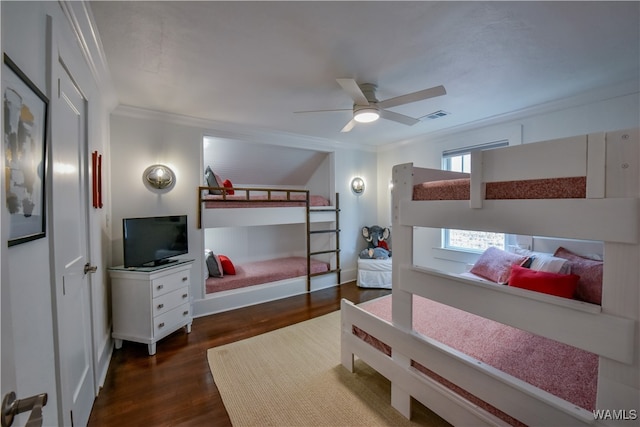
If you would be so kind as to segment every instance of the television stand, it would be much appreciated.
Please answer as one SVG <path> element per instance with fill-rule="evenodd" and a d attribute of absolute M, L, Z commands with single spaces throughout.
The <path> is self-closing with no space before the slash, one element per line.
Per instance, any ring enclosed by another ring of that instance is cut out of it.
<path fill-rule="evenodd" d="M 172 259 L 162 259 L 164 260 L 159 260 L 155 261 L 145 264 L 143 264 L 143 267 L 156 267 L 165 266 L 178 262 L 178 260 Z"/>
<path fill-rule="evenodd" d="M 156 342 L 184 326 L 188 334 L 192 324 L 190 293 L 190 273 L 194 260 L 171 260 L 172 262 L 157 267 L 131 268 L 117 267 L 109 269 L 111 279 L 113 328 L 112 337 L 115 341 L 115 348 L 120 349 L 124 340 L 147 344 L 149 356 L 156 354 Z"/>

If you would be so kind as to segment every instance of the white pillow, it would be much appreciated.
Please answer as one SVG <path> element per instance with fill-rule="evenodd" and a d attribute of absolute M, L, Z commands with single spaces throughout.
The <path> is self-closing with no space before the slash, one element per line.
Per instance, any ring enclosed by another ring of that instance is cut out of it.
<path fill-rule="evenodd" d="M 562 274 L 571 274 L 571 265 L 566 259 L 555 257 L 552 254 L 532 251 L 513 246 L 513 252 L 520 255 L 524 255 L 533 258 L 532 262 L 529 267 L 530 269 L 539 271 Z"/>

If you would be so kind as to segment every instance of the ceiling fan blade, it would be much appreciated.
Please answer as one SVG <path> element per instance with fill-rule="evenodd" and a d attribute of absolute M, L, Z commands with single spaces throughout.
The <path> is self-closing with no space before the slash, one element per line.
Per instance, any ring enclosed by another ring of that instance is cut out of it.
<path fill-rule="evenodd" d="M 445 87 L 441 85 L 435 87 L 392 98 L 379 102 L 378 105 L 381 108 L 389 108 L 410 103 L 435 97 L 445 95 L 446 93 Z"/>
<path fill-rule="evenodd" d="M 348 109 L 339 109 L 319 110 L 311 110 L 301 111 L 297 111 L 293 112 L 296 114 L 309 113 L 315 113 L 334 112 L 353 112 L 352 108 Z"/>
<path fill-rule="evenodd" d="M 411 126 L 416 124 L 420 122 L 420 120 L 401 114 L 386 110 L 381 110 L 380 113 L 381 117 L 385 119 L 390 120 Z"/>
<path fill-rule="evenodd" d="M 349 132 L 352 130 L 356 123 L 356 121 L 352 119 L 342 128 L 341 133 L 344 133 Z"/>
<path fill-rule="evenodd" d="M 369 105 L 369 102 L 359 86 L 354 79 L 336 79 L 340 85 L 350 96 L 354 101 L 356 105 Z"/>

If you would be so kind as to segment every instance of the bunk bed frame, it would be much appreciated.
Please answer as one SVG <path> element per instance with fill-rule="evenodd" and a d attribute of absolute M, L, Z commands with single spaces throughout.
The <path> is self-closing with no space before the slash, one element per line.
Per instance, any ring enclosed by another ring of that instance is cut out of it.
<path fill-rule="evenodd" d="M 409 419 L 412 396 L 454 425 L 504 425 L 503 421 L 413 368 L 410 361 L 417 362 L 503 412 L 529 425 L 615 425 L 638 416 L 640 396 L 640 333 L 638 325 L 640 318 L 640 250 L 639 239 L 640 199 L 640 162 L 638 129 L 601 133 L 472 153 L 472 172 L 470 176 L 470 200 L 412 201 L 413 186 L 421 182 L 457 178 L 458 174 L 404 164 L 393 167 L 392 216 L 394 242 L 392 322 L 384 321 L 343 299 L 342 306 L 341 356 L 343 365 L 353 372 L 354 354 L 392 381 L 391 404 Z M 446 272 L 413 266 L 413 227 L 451 228 L 604 241 L 603 304 L 598 305 L 477 281 Z M 412 326 L 412 299 L 414 294 L 600 355 L 596 409 L 604 411 L 600 420 L 593 413 L 554 396 L 415 332 Z M 485 182 L 586 176 L 586 199 L 484 200 Z M 352 334 L 355 326 L 392 347 L 392 356 L 387 356 Z"/>
<path fill-rule="evenodd" d="M 207 299 L 217 298 L 220 302 L 215 304 L 214 312 L 218 312 L 315 290 L 311 283 L 315 277 L 335 274 L 338 285 L 341 281 L 340 252 L 339 193 L 335 193 L 333 206 L 312 206 L 310 191 L 305 189 L 293 189 L 269 187 L 233 187 L 234 192 L 244 194 L 240 197 L 228 197 L 229 188 L 200 186 L 198 190 L 198 214 L 197 225 L 199 229 L 207 228 L 294 224 L 306 223 L 306 287 L 302 290 L 298 285 L 298 279 L 290 279 L 207 294 Z M 326 254 L 333 254 L 335 260 L 327 271 L 312 274 L 311 263 L 312 257 Z M 329 249 L 312 251 L 312 237 L 322 234 L 333 235 L 335 245 Z M 213 201 L 205 195 L 215 190 L 221 193 L 215 200 L 217 207 L 206 208 L 205 203 Z M 335 227 L 328 229 L 313 227 L 313 224 L 332 223 Z M 321 280 L 318 289 L 336 283 Z M 236 207 L 243 204 L 247 207 Z M 228 203 L 231 208 L 224 207 Z"/>

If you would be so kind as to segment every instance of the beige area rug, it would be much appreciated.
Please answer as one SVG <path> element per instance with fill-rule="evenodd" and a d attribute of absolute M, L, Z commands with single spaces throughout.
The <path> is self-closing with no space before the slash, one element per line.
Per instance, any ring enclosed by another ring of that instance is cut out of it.
<path fill-rule="evenodd" d="M 233 426 L 447 426 L 446 422 L 415 401 L 413 421 L 406 419 L 390 405 L 390 382 L 360 360 L 356 361 L 354 374 L 350 372 L 340 364 L 340 311 L 248 339 L 208 350 L 208 362 Z"/>

